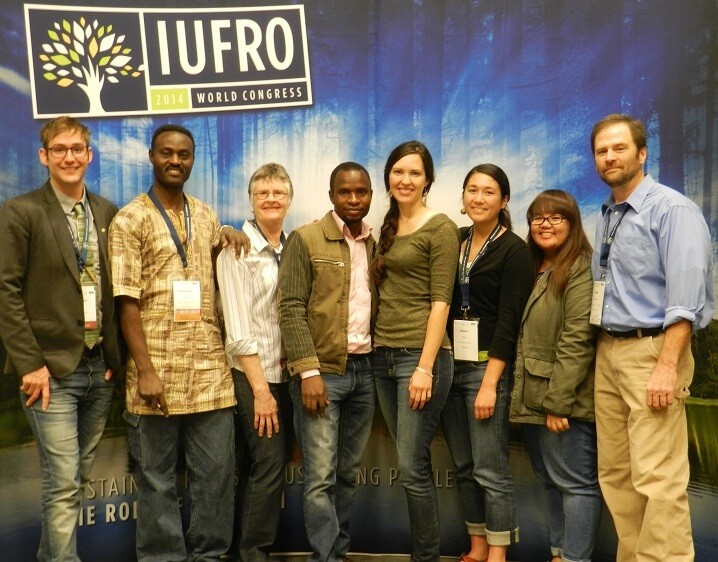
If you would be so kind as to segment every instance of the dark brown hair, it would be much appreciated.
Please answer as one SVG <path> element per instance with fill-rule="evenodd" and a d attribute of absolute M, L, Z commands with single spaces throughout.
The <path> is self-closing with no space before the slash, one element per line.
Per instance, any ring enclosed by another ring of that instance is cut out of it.
<path fill-rule="evenodd" d="M 636 146 L 638 151 L 647 146 L 647 135 L 645 127 L 641 121 L 631 116 L 624 114 L 610 114 L 597 122 L 594 126 L 591 133 L 591 153 L 595 154 L 595 138 L 600 131 L 607 127 L 617 124 L 625 123 L 629 129 L 633 140 Z"/>
<path fill-rule="evenodd" d="M 559 214 L 563 216 L 568 221 L 570 226 L 567 238 L 563 246 L 559 251 L 553 263 L 549 286 L 558 295 L 565 290 L 569 277 L 569 271 L 574 262 L 581 257 L 590 259 L 592 250 L 591 246 L 585 234 L 578 205 L 573 197 L 565 191 L 554 189 L 550 189 L 539 193 L 529 206 L 526 215 L 529 231 L 527 242 L 533 260 L 535 277 L 539 272 L 539 268 L 544 256 L 543 252 L 533 239 L 531 232 L 531 220 L 534 216 Z"/>
<path fill-rule="evenodd" d="M 510 200 L 510 185 L 509 180 L 505 172 L 497 165 L 489 163 L 484 163 L 476 166 L 469 171 L 464 180 L 462 190 L 462 196 L 472 176 L 477 173 L 485 174 L 495 180 L 499 186 L 501 199 Z M 503 208 L 499 213 L 499 224 L 508 230 L 512 230 L 512 222 L 508 208 Z"/>
<path fill-rule="evenodd" d="M 372 279 L 378 286 L 386 275 L 386 265 L 384 256 L 393 245 L 398 226 L 399 208 L 394 198 L 390 197 L 389 202 L 389 207 L 380 230 L 380 235 L 378 247 L 378 255 L 372 264 L 371 271 Z M 384 169 L 384 180 L 386 192 L 390 195 L 390 188 L 389 179 L 391 171 L 395 163 L 407 155 L 416 154 L 421 158 L 428 182 L 422 194 L 427 195 L 435 179 L 435 170 L 432 156 L 426 146 L 418 141 L 407 141 L 394 148 L 388 157 Z"/>

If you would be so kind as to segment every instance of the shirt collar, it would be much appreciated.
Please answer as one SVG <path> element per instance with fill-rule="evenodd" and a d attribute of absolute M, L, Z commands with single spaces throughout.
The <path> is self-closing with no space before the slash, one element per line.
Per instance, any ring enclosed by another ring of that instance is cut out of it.
<path fill-rule="evenodd" d="M 74 211 L 74 206 L 79 202 L 75 198 L 68 195 L 60 190 L 51 185 L 53 190 L 65 214 L 70 214 Z M 83 186 L 83 193 L 82 197 L 79 201 L 86 210 L 87 206 L 87 193 Z"/>
<path fill-rule="evenodd" d="M 650 190 L 656 182 L 655 181 L 650 174 L 646 174 L 643 179 L 626 200 L 625 203 L 635 211 L 638 212 Z M 602 205 L 602 215 L 609 209 L 622 204 L 616 204 L 611 194 L 604 202 Z"/>
<path fill-rule="evenodd" d="M 251 245 L 251 249 L 256 250 L 258 253 L 267 250 L 273 253 L 280 252 L 284 248 L 282 243 L 278 248 L 274 248 L 264 237 L 257 227 L 253 224 L 251 220 L 245 220 L 242 229 L 250 240 Z M 285 239 L 285 234 L 283 231 L 282 235 L 282 239 Z"/>
<path fill-rule="evenodd" d="M 357 241 L 361 241 L 367 239 L 370 235 L 373 229 L 366 222 L 362 221 L 362 229 L 360 234 L 356 237 L 353 236 L 350 231 L 346 224 L 339 216 L 335 211 L 332 211 L 332 215 L 338 227 L 345 237 L 348 237 Z"/>

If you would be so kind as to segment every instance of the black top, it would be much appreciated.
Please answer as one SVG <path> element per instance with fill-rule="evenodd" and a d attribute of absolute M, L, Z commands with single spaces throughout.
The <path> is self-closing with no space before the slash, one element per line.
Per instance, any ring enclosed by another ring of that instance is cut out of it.
<path fill-rule="evenodd" d="M 515 355 L 517 339 L 522 314 L 533 284 L 533 275 L 530 252 L 525 242 L 512 231 L 506 231 L 491 243 L 482 257 L 474 262 L 470 271 L 469 288 L 469 316 L 479 318 L 479 349 L 489 352 L 489 356 L 511 363 Z M 453 319 L 462 317 L 461 308 L 461 295 L 458 274 L 454 289 L 449 321 L 450 333 L 453 333 Z M 468 226 L 460 230 L 462 243 L 468 235 Z"/>

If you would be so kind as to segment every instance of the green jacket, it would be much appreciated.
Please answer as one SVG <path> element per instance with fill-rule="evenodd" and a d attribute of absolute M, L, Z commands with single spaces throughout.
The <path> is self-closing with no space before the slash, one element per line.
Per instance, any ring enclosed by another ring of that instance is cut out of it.
<path fill-rule="evenodd" d="M 568 284 L 561 296 L 548 289 L 547 283 L 551 273 L 550 269 L 536 282 L 524 311 L 518 341 L 509 419 L 515 422 L 541 424 L 545 423 L 546 413 L 586 421 L 594 421 L 594 387 L 595 329 L 589 324 L 592 290 L 592 280 L 589 258 L 580 258 L 571 266 Z"/>
<path fill-rule="evenodd" d="M 347 360 L 349 299 L 351 274 L 350 267 L 351 261 L 349 248 L 330 211 L 318 222 L 300 227 L 292 232 L 283 251 L 278 280 L 279 318 L 283 341 L 287 354 L 289 371 L 293 375 L 316 367 L 323 373 L 344 374 Z M 366 241 L 368 264 L 373 260 L 376 241 L 370 236 Z M 377 297 L 375 285 L 370 282 L 372 293 L 372 328 L 376 315 Z"/>

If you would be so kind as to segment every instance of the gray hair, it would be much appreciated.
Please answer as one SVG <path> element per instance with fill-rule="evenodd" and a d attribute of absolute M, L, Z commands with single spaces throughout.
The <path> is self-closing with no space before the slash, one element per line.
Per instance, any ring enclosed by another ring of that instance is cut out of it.
<path fill-rule="evenodd" d="M 265 180 L 276 179 L 286 184 L 288 195 L 290 202 L 293 198 L 293 185 L 289 175 L 286 170 L 282 165 L 275 163 L 268 163 L 259 167 L 252 175 L 249 181 L 248 188 L 248 195 L 251 201 L 253 187 L 255 183 L 261 180 Z"/>

